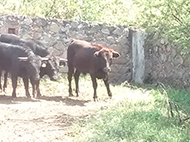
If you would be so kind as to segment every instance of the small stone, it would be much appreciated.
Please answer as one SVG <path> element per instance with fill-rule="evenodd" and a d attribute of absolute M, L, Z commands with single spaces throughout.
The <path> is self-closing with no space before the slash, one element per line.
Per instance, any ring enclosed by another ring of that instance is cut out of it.
<path fill-rule="evenodd" d="M 122 35 L 122 31 L 123 32 L 118 26 L 113 32 L 113 34 L 118 35 Z"/>
<path fill-rule="evenodd" d="M 102 29 L 101 31 L 103 32 L 101 33 L 105 33 L 103 34 L 109 35 L 110 33 L 111 32 L 107 29 Z"/>
<path fill-rule="evenodd" d="M 160 43 L 163 44 L 165 43 L 165 40 L 163 39 L 161 39 Z"/>
<path fill-rule="evenodd" d="M 56 23 L 53 22 L 50 26 L 50 31 L 54 32 L 58 32 L 60 28 L 59 27 Z"/>
<path fill-rule="evenodd" d="M 109 43 L 110 44 L 116 43 L 115 42 L 115 38 L 111 36 L 108 36 L 107 39 Z"/>

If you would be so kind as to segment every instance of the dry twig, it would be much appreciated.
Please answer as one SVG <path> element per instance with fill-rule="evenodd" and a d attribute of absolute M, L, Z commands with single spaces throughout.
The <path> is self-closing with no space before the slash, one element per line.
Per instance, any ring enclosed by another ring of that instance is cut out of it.
<path fill-rule="evenodd" d="M 160 86 L 162 88 L 164 95 L 165 93 L 167 106 L 168 113 L 167 111 L 168 117 L 168 121 L 170 118 L 171 117 L 169 116 L 174 117 L 174 110 L 176 111 L 179 122 L 181 124 L 190 119 L 190 117 L 186 111 L 177 104 L 169 99 L 166 89 L 165 85 L 162 83 L 160 82 L 159 81 L 157 86 Z M 182 119 L 181 116 L 180 112 L 182 112 L 184 116 L 184 113 L 186 117 Z M 174 107 L 175 109 L 172 108 Z"/>

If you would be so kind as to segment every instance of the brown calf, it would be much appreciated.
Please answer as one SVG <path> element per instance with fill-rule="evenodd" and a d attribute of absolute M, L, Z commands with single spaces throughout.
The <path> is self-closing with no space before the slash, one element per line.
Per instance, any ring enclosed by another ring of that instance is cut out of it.
<path fill-rule="evenodd" d="M 100 79 L 104 79 L 103 80 L 107 89 L 107 92 L 110 97 L 112 97 L 112 94 L 109 87 L 108 78 L 108 74 L 111 70 L 110 66 L 112 62 L 112 58 L 116 58 L 120 56 L 118 52 L 117 52 L 112 49 L 104 47 L 103 46 L 99 44 L 95 44 L 80 40 L 75 40 L 69 45 L 67 53 L 68 65 L 68 71 L 69 91 L 69 96 L 73 96 L 71 84 L 72 76 L 74 73 L 74 77 L 76 86 L 76 93 L 78 97 L 79 88 L 78 85 L 79 77 L 80 73 L 84 74 L 88 73 L 90 74 L 93 85 L 94 91 L 94 102 L 97 98 L 96 89 L 97 89 L 97 85 L 96 78 Z"/>

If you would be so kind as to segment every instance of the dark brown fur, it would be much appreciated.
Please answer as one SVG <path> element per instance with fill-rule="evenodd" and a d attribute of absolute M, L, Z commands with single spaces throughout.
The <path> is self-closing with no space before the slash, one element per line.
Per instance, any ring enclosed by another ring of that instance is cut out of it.
<path fill-rule="evenodd" d="M 112 62 L 112 58 L 116 58 L 119 57 L 119 53 L 115 51 L 112 49 L 104 47 L 100 44 L 95 44 L 80 40 L 75 40 L 69 45 L 67 54 L 68 64 L 68 71 L 69 91 L 69 96 L 73 96 L 72 91 L 71 85 L 72 75 L 74 74 L 75 81 L 76 87 L 76 93 L 78 97 L 79 89 L 78 84 L 79 76 L 82 72 L 84 74 L 89 73 L 91 77 L 93 85 L 94 91 L 94 95 L 93 97 L 95 101 L 97 97 L 96 91 L 97 87 L 97 85 L 96 78 L 101 79 L 103 79 L 104 82 L 109 96 L 112 97 L 112 94 L 109 87 L 108 78 L 108 73 L 111 69 L 110 70 L 110 66 Z"/>

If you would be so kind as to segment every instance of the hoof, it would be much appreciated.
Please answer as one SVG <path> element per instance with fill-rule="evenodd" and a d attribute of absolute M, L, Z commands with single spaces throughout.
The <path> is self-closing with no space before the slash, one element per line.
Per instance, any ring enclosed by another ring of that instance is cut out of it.
<path fill-rule="evenodd" d="M 43 97 L 42 95 L 39 95 L 34 98 L 39 99 Z"/>
<path fill-rule="evenodd" d="M 16 98 L 16 94 L 12 94 L 12 98 Z"/>
<path fill-rule="evenodd" d="M 98 98 L 97 97 L 92 99 L 94 99 L 94 102 L 98 102 Z"/>
<path fill-rule="evenodd" d="M 41 94 L 37 94 L 36 97 L 37 98 L 41 98 L 43 96 Z"/>
<path fill-rule="evenodd" d="M 71 92 L 69 95 L 69 97 L 73 97 L 74 96 Z"/>

